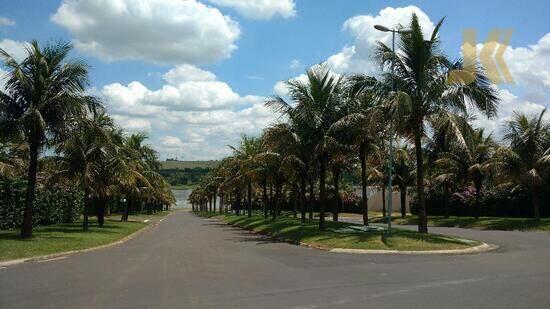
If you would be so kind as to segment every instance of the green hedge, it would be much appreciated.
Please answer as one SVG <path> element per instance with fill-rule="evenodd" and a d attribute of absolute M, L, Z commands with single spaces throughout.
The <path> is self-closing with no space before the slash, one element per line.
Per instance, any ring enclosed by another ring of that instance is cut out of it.
<path fill-rule="evenodd" d="M 60 223 L 69 223 L 79 218 L 82 210 L 83 200 L 83 195 L 80 191 L 69 188 L 56 187 L 38 188 L 33 210 L 33 226 L 46 225 Z M 21 227 L 25 202 L 26 181 L 16 178 L 4 178 L 0 177 L 0 230 L 16 229 Z"/>

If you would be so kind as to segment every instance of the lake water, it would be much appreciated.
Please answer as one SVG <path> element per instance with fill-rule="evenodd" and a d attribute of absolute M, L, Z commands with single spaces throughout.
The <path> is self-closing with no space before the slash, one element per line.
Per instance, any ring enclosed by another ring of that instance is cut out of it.
<path fill-rule="evenodd" d="M 173 193 L 176 199 L 176 208 L 189 208 L 190 206 L 187 201 L 187 199 L 192 191 L 193 190 L 172 190 Z"/>

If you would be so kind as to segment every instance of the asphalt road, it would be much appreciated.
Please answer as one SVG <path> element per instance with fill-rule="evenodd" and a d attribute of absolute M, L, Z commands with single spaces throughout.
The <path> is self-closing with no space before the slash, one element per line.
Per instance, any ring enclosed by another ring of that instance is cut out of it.
<path fill-rule="evenodd" d="M 550 233 L 480 231 L 456 229 L 432 229 L 432 231 L 479 239 L 500 245 L 499 250 L 475 255 L 438 256 L 430 255 L 413 256 L 391 255 L 352 255 L 326 252 L 278 242 L 221 224 L 196 217 L 185 211 L 177 211 L 158 225 L 125 244 L 101 250 L 73 255 L 55 261 L 24 263 L 0 270 L 0 308 L 367 308 L 550 308 Z"/>

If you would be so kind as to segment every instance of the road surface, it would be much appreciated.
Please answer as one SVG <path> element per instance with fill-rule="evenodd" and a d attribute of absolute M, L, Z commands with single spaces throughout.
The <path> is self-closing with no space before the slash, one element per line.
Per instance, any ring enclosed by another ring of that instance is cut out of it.
<path fill-rule="evenodd" d="M 33 262 L 11 266 L 0 270 L 0 308 L 367 308 L 550 308 L 550 233 L 481 231 L 457 229 L 431 229 L 435 232 L 452 234 L 486 241 L 500 245 L 499 250 L 475 255 L 429 255 L 413 256 L 391 255 L 353 255 L 321 251 L 275 241 L 215 222 L 196 217 L 186 211 L 176 211 L 157 226 L 124 244 L 110 248 L 68 256 L 62 259 L 39 263 Z"/>

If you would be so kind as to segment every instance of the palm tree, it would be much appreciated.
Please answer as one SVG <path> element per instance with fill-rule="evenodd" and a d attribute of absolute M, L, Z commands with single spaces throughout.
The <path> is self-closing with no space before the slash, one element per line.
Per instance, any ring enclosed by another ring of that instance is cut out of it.
<path fill-rule="evenodd" d="M 0 127 L 5 128 L 9 127 L 19 132 L 23 135 L 29 147 L 29 163 L 27 173 L 27 182 L 26 199 L 21 232 L 21 238 L 32 238 L 32 209 L 35 198 L 37 166 L 38 158 L 46 143 L 50 139 L 54 139 L 65 126 L 68 120 L 83 113 L 85 105 L 83 98 L 85 89 L 88 84 L 88 67 L 83 61 L 67 61 L 67 56 L 72 48 L 71 44 L 64 42 L 57 42 L 40 48 L 37 41 L 33 41 L 25 47 L 26 57 L 20 64 L 8 53 L 0 48 L 0 54 L 8 73 L 4 92 L 0 92 Z"/>
<path fill-rule="evenodd" d="M 492 86 L 480 68 L 468 68 L 475 73 L 473 77 L 461 78 L 451 72 L 462 69 L 463 65 L 461 61 L 451 62 L 440 50 L 439 30 L 443 23 L 443 19 L 438 23 L 429 38 L 425 38 L 417 17 L 414 13 L 409 27 L 410 31 L 399 34 L 399 49 L 394 52 L 391 48 L 380 42 L 378 47 L 377 54 L 382 64 L 388 64 L 394 68 L 394 74 L 388 73 L 383 75 L 388 84 L 393 80 L 399 92 L 387 98 L 397 104 L 394 115 L 399 119 L 395 124 L 398 132 L 402 132 L 414 141 L 416 160 L 417 189 L 419 209 L 418 231 L 426 234 L 428 230 L 425 204 L 424 181 L 424 166 L 422 140 L 426 130 L 426 121 L 443 112 L 452 111 L 466 113 L 467 104 L 472 105 L 488 116 L 494 116 L 499 101 L 496 90 Z"/>
<path fill-rule="evenodd" d="M 317 66 L 307 71 L 307 82 L 303 82 L 299 80 L 290 80 L 286 83 L 289 90 L 289 96 L 295 105 L 292 105 L 286 102 L 280 97 L 276 97 L 268 101 L 268 105 L 288 116 L 290 121 L 299 121 L 300 125 L 307 124 L 307 131 L 311 133 L 310 139 L 315 147 L 315 152 L 319 162 L 319 194 L 320 198 L 319 213 L 319 230 L 325 230 L 326 177 L 327 167 L 329 160 L 329 152 L 327 148 L 329 139 L 328 132 L 332 124 L 341 118 L 343 110 L 339 108 L 342 106 L 343 85 L 344 87 L 343 78 L 335 75 L 326 68 L 322 66 Z"/>
<path fill-rule="evenodd" d="M 92 117 L 84 117 L 76 119 L 74 124 L 71 128 L 70 133 L 66 134 L 57 146 L 57 152 L 62 155 L 57 157 L 57 161 L 58 171 L 56 176 L 60 176 L 69 179 L 84 192 L 83 225 L 84 230 L 88 230 L 89 221 L 88 214 L 91 204 L 92 199 L 102 194 L 93 190 L 97 188 L 104 189 L 97 185 L 104 182 L 99 176 L 99 169 L 109 160 L 110 144 L 110 136 L 107 129 L 112 128 L 113 124 L 112 120 L 103 113 L 99 114 L 94 113 Z"/>
<path fill-rule="evenodd" d="M 516 112 L 511 120 L 505 125 L 505 131 L 504 140 L 510 143 L 510 148 L 501 148 L 497 150 L 496 159 L 496 166 L 501 176 L 515 185 L 515 189 L 523 188 L 528 190 L 531 196 L 531 200 L 534 218 L 540 221 L 539 191 L 544 187 L 545 183 L 544 173 L 550 166 L 550 141 L 548 140 L 550 135 L 550 123 L 544 121 L 544 117 L 546 110 L 545 108 L 538 116 L 530 117 L 522 113 Z"/>
<path fill-rule="evenodd" d="M 406 201 L 407 187 L 413 184 L 414 182 L 413 178 L 414 166 L 412 159 L 413 154 L 412 154 L 408 144 L 405 143 L 395 149 L 395 158 L 393 170 L 394 172 L 394 181 L 395 185 L 399 188 L 400 194 L 400 204 L 401 216 L 404 218 L 406 215 Z"/>
<path fill-rule="evenodd" d="M 342 174 L 345 172 L 350 171 L 352 166 L 354 162 L 353 157 L 349 154 L 352 154 L 348 147 L 343 147 L 340 145 L 336 144 L 332 147 L 330 156 L 331 158 L 329 165 L 332 177 L 334 189 L 334 194 L 335 202 L 334 207 L 332 211 L 333 217 L 333 221 L 337 222 L 339 219 L 339 213 L 342 208 L 342 200 L 340 192 L 340 185 Z"/>
<path fill-rule="evenodd" d="M 469 128 L 463 133 L 464 139 L 458 143 L 453 143 L 451 150 L 441 154 L 441 159 L 437 160 L 436 164 L 442 167 L 444 172 L 438 178 L 441 182 L 448 178 L 455 181 L 468 181 L 473 184 L 475 191 L 475 203 L 476 205 L 475 216 L 477 220 L 479 218 L 481 193 L 484 183 L 489 175 L 490 158 L 492 158 L 496 145 L 491 135 L 485 135 L 484 129 L 473 129 Z"/>
<path fill-rule="evenodd" d="M 361 194 L 361 207 L 363 214 L 363 224 L 368 226 L 368 178 L 369 170 L 368 161 L 368 156 L 373 154 L 377 150 L 376 140 L 382 138 L 381 133 L 384 127 L 383 114 L 381 107 L 375 99 L 373 90 L 378 83 L 374 78 L 368 76 L 356 75 L 351 77 L 347 86 L 347 94 L 348 98 L 345 102 L 345 111 L 346 115 L 333 124 L 329 133 L 340 143 L 353 146 L 360 163 L 362 196 Z"/>
<path fill-rule="evenodd" d="M 246 180 L 247 192 L 247 209 L 248 217 L 252 217 L 252 183 L 255 177 L 256 166 L 257 156 L 261 153 L 262 149 L 261 140 L 257 138 L 246 136 L 248 135 L 242 135 L 239 147 L 237 148 L 230 146 L 234 153 L 234 155 L 239 161 L 241 170 L 241 174 L 245 176 Z"/>
<path fill-rule="evenodd" d="M 147 173 L 153 173 L 159 164 L 157 158 L 156 151 L 144 143 L 147 138 L 146 134 L 139 133 L 132 134 L 123 140 L 124 145 L 121 145 L 120 155 L 123 156 L 121 160 L 121 166 L 118 177 L 120 183 L 123 189 L 124 194 L 128 197 L 128 201 L 125 205 L 121 221 L 128 221 L 129 212 L 135 208 L 135 204 L 139 199 L 145 189 L 152 187 L 147 178 Z"/>

